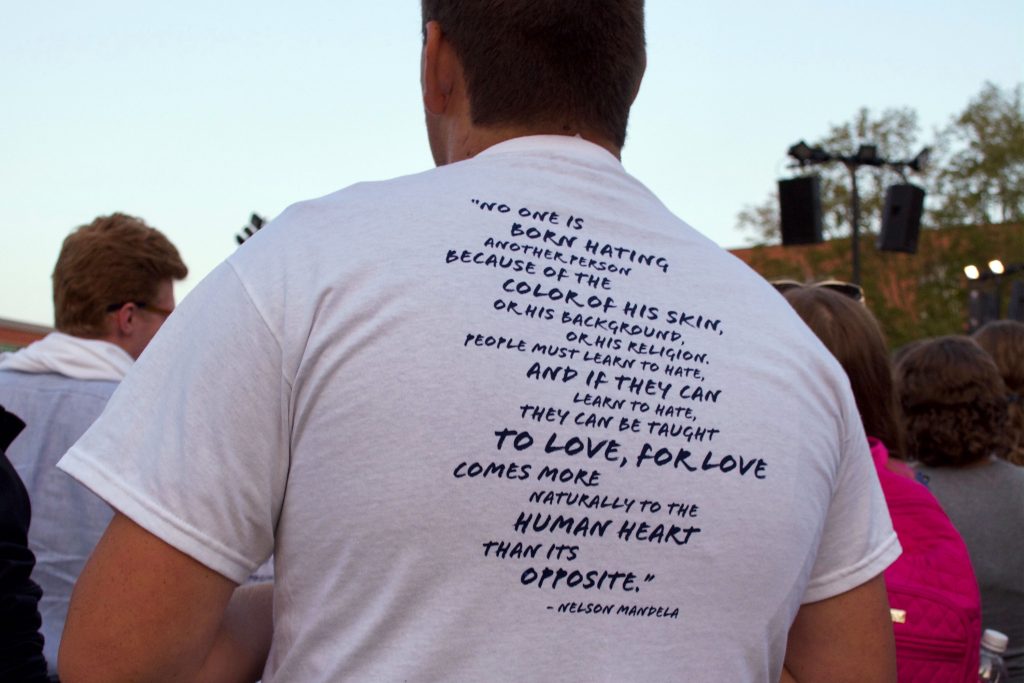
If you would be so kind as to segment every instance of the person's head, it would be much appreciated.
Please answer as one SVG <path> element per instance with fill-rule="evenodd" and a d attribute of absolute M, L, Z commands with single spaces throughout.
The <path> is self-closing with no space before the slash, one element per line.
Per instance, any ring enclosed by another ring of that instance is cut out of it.
<path fill-rule="evenodd" d="M 880 439 L 894 456 L 903 457 L 903 434 L 892 370 L 885 338 L 875 318 L 865 306 L 851 296 L 829 288 L 807 286 L 787 288 L 783 295 L 798 314 L 839 362 L 848 376 L 865 431 L 868 435 Z"/>
<path fill-rule="evenodd" d="M 788 279 L 776 279 L 769 282 L 777 291 L 783 294 L 793 289 L 809 287 L 828 289 L 834 291 L 854 300 L 866 305 L 866 299 L 864 293 L 863 288 L 856 284 L 832 279 L 809 283 L 802 283 L 796 280 Z"/>
<path fill-rule="evenodd" d="M 67 334 L 85 338 L 101 339 L 115 343 L 136 359 L 174 308 L 173 281 L 186 278 L 188 271 L 176 248 L 163 234 L 140 219 L 119 213 L 96 218 L 92 223 L 77 228 L 64 241 L 52 275 L 56 330 Z"/>
<path fill-rule="evenodd" d="M 1006 457 L 1017 464 L 1024 465 L 1024 402 L 1024 337 L 1024 323 L 1010 320 L 1001 320 L 988 323 L 973 334 L 975 341 L 990 354 L 999 370 L 1007 390 L 1010 431 L 1015 442 L 1012 452 Z"/>
<path fill-rule="evenodd" d="M 891 361 L 894 367 L 911 351 L 919 345 L 927 341 L 930 338 L 923 338 L 911 341 L 893 350 L 891 357 Z"/>
<path fill-rule="evenodd" d="M 970 338 L 962 336 L 946 336 L 923 341 L 907 352 L 897 364 L 897 383 L 906 426 L 908 454 L 914 459 L 931 466 L 966 466 L 988 457 L 1005 453 L 1009 441 L 1005 431 L 1007 416 L 1006 391 L 998 369 L 990 356 Z"/>
<path fill-rule="evenodd" d="M 464 87 L 469 109 L 464 113 L 474 127 L 527 130 L 539 133 L 575 134 L 607 140 L 616 150 L 624 144 L 629 112 L 646 66 L 643 0 L 422 0 L 424 43 L 424 98 L 432 147 L 438 164 L 455 160 L 445 157 L 441 149 L 446 133 L 434 118 L 442 113 L 444 101 L 431 95 Z M 447 77 L 438 75 L 437 67 L 448 63 Z"/>

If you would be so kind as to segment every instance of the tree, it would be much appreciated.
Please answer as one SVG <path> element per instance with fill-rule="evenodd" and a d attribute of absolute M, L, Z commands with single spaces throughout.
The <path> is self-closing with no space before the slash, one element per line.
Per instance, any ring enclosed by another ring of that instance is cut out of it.
<path fill-rule="evenodd" d="M 1024 85 L 1005 91 L 987 82 L 978 95 L 931 140 L 933 169 L 912 178 L 927 191 L 924 227 L 949 229 L 922 231 L 917 254 L 880 252 L 866 247 L 870 237 L 861 242 L 862 280 L 870 306 L 894 347 L 927 336 L 963 332 L 967 319 L 967 295 L 970 288 L 998 294 L 1001 280 L 969 282 L 962 276 L 964 264 L 982 264 L 997 256 L 1011 263 L 1024 261 Z M 798 249 L 764 246 L 765 241 L 779 242 L 778 201 L 774 194 L 761 204 L 745 207 L 738 217 L 739 226 L 752 233 L 762 246 L 735 252 L 764 277 L 808 281 L 848 277 L 851 246 L 847 213 L 850 187 L 847 169 L 838 164 L 819 167 L 822 178 L 822 201 L 826 236 L 839 238 L 820 245 Z M 908 159 L 919 149 L 917 118 L 910 109 L 887 110 L 877 117 L 862 109 L 850 123 L 832 127 L 829 134 L 814 144 L 835 153 L 852 154 L 861 143 L 876 143 L 883 158 Z M 893 171 L 862 167 L 858 174 L 862 205 L 862 227 L 870 231 L 878 225 L 886 187 L 900 177 Z M 1001 283 L 1008 290 L 1010 280 Z"/>
<path fill-rule="evenodd" d="M 740 231 L 754 233 L 753 241 L 761 243 L 778 242 L 781 238 L 779 202 L 777 190 L 759 204 L 745 206 L 737 216 L 737 226 Z"/>
<path fill-rule="evenodd" d="M 933 149 L 931 168 L 912 176 L 912 181 L 925 189 L 927 196 L 923 224 L 927 227 L 1014 222 L 1024 221 L 1024 88 L 1020 85 L 1006 92 L 990 82 L 985 84 L 978 95 L 930 141 L 922 142 L 916 112 L 910 108 L 885 109 L 877 117 L 864 107 L 849 122 L 831 126 L 828 134 L 812 144 L 833 153 L 852 156 L 861 144 L 875 144 L 881 157 L 896 160 L 910 159 L 926 144 Z M 820 174 L 824 237 L 831 238 L 851 235 L 849 210 L 851 186 L 848 170 L 841 164 L 826 164 L 807 171 Z M 863 232 L 878 232 L 887 186 L 901 181 L 901 175 L 890 168 L 862 167 L 857 172 Z M 737 216 L 737 227 L 759 243 L 777 242 L 780 236 L 777 193 L 773 193 L 759 204 L 746 206 Z"/>
<path fill-rule="evenodd" d="M 865 249 L 862 254 L 862 282 L 868 306 L 879 322 L 892 348 L 926 337 L 962 333 L 967 330 L 969 290 L 974 289 L 994 295 L 1001 288 L 1004 302 L 1014 280 L 1024 281 L 1024 273 L 1009 276 L 1001 282 L 993 279 L 968 282 L 963 274 L 963 266 L 970 263 L 983 264 L 994 256 L 1024 257 L 1024 222 L 982 226 L 958 226 L 940 230 L 926 230 L 921 233 L 918 252 L 914 255 Z M 732 251 L 735 255 L 767 279 L 787 279 L 805 282 L 849 278 L 850 236 L 816 245 L 797 248 L 763 245 Z"/>
<path fill-rule="evenodd" d="M 828 135 L 816 144 L 833 153 L 844 155 L 854 155 L 862 144 L 875 144 L 880 157 L 893 160 L 905 160 L 913 158 L 923 146 L 919 142 L 919 126 L 916 112 L 909 108 L 884 110 L 878 118 L 873 118 L 869 109 L 861 108 L 850 123 L 832 127 Z M 826 238 L 850 235 L 852 231 L 850 209 L 852 186 L 847 168 L 841 164 L 830 164 L 816 169 L 822 177 L 822 191 L 823 231 Z M 878 233 L 887 187 L 903 179 L 892 168 L 863 166 L 856 171 L 860 198 L 861 228 L 867 233 Z M 914 179 L 918 184 L 927 183 L 927 178 L 919 177 Z"/>
<path fill-rule="evenodd" d="M 936 179 L 936 198 L 933 222 L 941 226 L 1017 222 L 1024 220 L 1024 105 L 1021 85 L 1005 92 L 992 83 L 986 83 L 979 94 L 942 132 L 940 141 L 944 157 Z"/>
<path fill-rule="evenodd" d="M 880 156 L 889 159 L 911 159 L 921 150 L 920 129 L 915 111 L 909 108 L 887 109 L 876 117 L 865 107 L 856 113 L 851 121 L 831 126 L 828 134 L 812 143 L 811 147 L 821 147 L 834 154 L 853 155 L 862 144 L 875 144 Z M 852 188 L 848 170 L 840 162 L 812 167 L 806 172 L 820 175 L 823 233 L 826 239 L 851 235 L 850 201 Z M 860 196 L 861 228 L 867 233 L 878 232 L 886 190 L 889 185 L 902 180 L 900 174 L 890 168 L 862 166 L 857 172 L 858 190 Z M 772 242 L 780 239 L 778 200 L 776 191 L 759 204 L 746 206 L 737 216 L 737 227 L 744 232 L 753 233 L 753 242 Z M 928 182 L 928 177 L 914 179 L 919 184 Z"/>

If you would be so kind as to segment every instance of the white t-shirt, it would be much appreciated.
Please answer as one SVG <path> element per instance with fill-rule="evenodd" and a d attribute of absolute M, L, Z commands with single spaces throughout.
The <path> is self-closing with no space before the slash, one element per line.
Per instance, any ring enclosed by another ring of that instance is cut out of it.
<path fill-rule="evenodd" d="M 845 375 L 781 297 L 755 273 L 675 217 L 608 152 L 578 138 L 533 137 L 504 142 L 464 162 L 387 182 L 362 184 L 290 208 L 205 279 L 170 318 L 94 427 L 61 462 L 62 467 L 154 534 L 239 583 L 273 551 L 276 571 L 274 642 L 264 681 L 415 681 L 778 680 L 788 629 L 800 604 L 837 595 L 879 574 L 899 552 Z"/>

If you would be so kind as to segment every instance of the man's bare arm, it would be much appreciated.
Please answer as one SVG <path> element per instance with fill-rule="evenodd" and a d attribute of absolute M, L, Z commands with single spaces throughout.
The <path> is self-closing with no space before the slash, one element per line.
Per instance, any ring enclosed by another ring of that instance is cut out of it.
<path fill-rule="evenodd" d="M 273 583 L 266 582 L 241 586 L 234 591 L 217 634 L 215 641 L 195 683 L 249 683 L 260 680 L 270 647 L 273 633 Z"/>
<path fill-rule="evenodd" d="M 882 575 L 877 577 L 847 592 L 822 601 L 806 604 L 801 607 L 789 632 L 785 668 L 798 683 L 815 683 L 827 681 L 833 683 L 896 683 L 895 645 L 887 596 Z"/>
<path fill-rule="evenodd" d="M 207 669 L 217 672 L 218 680 L 244 680 L 248 673 L 223 667 L 221 654 L 237 654 L 238 633 L 252 633 L 254 651 L 248 651 L 247 657 L 264 656 L 269 645 L 270 621 L 268 588 L 256 587 L 253 596 L 246 590 L 239 594 L 238 605 L 227 609 L 236 585 L 231 581 L 169 545 L 122 515 L 116 514 L 83 571 L 73 593 L 59 655 L 59 673 L 64 683 L 116 682 L 132 680 L 161 681 L 193 681 Z M 240 661 L 238 669 L 251 670 L 255 665 L 250 661 Z M 245 632 L 236 630 L 248 621 Z"/>

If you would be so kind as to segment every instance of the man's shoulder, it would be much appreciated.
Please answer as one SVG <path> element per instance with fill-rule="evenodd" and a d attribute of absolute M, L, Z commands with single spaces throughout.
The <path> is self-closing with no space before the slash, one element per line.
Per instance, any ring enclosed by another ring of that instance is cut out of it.
<path fill-rule="evenodd" d="M 298 201 L 287 207 L 278 220 L 306 219 L 325 213 L 335 213 L 341 211 L 357 211 L 366 208 L 384 212 L 396 209 L 403 200 L 416 201 L 465 171 L 465 164 L 455 164 L 380 180 L 368 180 L 355 183 L 321 196 Z"/>
<path fill-rule="evenodd" d="M 273 268 L 286 254 L 298 251 L 305 258 L 319 258 L 328 243 L 341 242 L 354 249 L 359 243 L 376 241 L 392 230 L 403 230 L 436 213 L 437 200 L 445 194 L 437 179 L 447 175 L 444 167 L 390 179 L 359 182 L 322 196 L 298 201 L 288 206 L 228 259 L 237 267 L 251 260 L 267 260 L 266 266 Z"/>
<path fill-rule="evenodd" d="M 315 221 L 323 215 L 356 214 L 366 218 L 366 211 L 388 216 L 397 214 L 412 217 L 411 210 L 418 208 L 426 218 L 440 209 L 467 201 L 465 195 L 482 189 L 501 190 L 508 199 L 523 191 L 534 193 L 553 190 L 551 183 L 563 179 L 573 179 L 572 186 L 578 190 L 580 169 L 596 167 L 643 187 L 628 175 L 616 159 L 593 144 L 558 136 L 530 136 L 510 140 L 487 149 L 476 156 L 453 163 L 386 179 L 358 182 L 322 196 L 296 202 L 288 207 L 276 220 L 283 222 Z M 501 198 L 473 196 L 469 200 L 481 211 L 493 201 L 495 206 L 487 211 L 498 211 L 502 204 Z M 656 199 L 644 187 L 645 200 Z M 516 211 L 523 207 L 509 206 L 501 209 Z M 573 192 L 565 186 L 556 191 Z"/>

